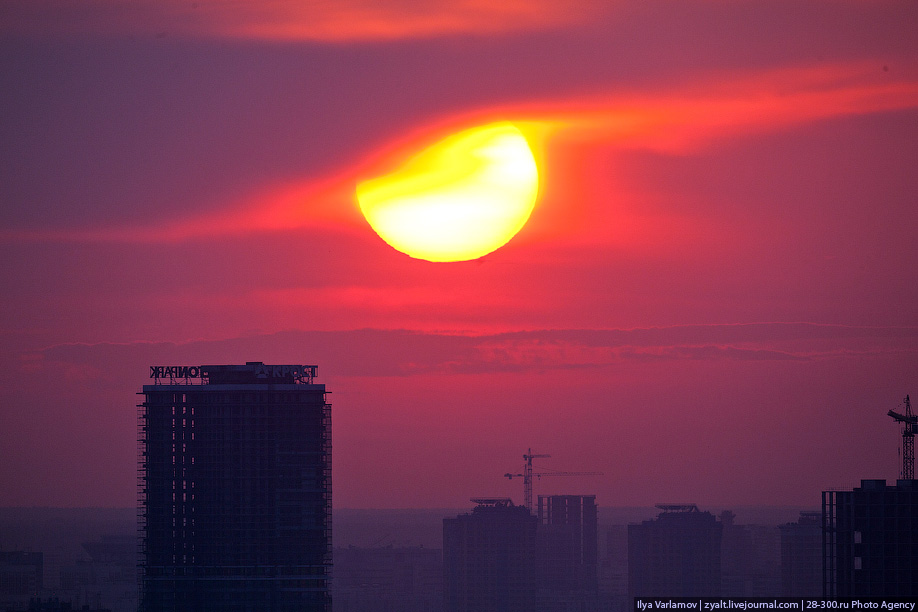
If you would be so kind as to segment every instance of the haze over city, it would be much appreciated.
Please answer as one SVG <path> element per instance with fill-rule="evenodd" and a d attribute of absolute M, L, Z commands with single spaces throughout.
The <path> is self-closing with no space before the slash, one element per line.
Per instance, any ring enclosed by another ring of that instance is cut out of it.
<path fill-rule="evenodd" d="M 285 3 L 12 1 L 0 5 L 0 255 L 4 264 L 0 338 L 0 506 L 129 507 L 136 503 L 136 394 L 149 380 L 150 366 L 246 363 L 315 364 L 332 406 L 335 508 L 466 508 L 474 496 L 522 497 L 522 484 L 502 476 L 520 470 L 525 449 L 547 454 L 543 468 L 603 475 L 537 480 L 536 493 L 594 493 L 600 506 L 646 506 L 671 501 L 721 507 L 752 505 L 818 506 L 820 491 L 898 475 L 900 428 L 886 415 L 915 390 L 918 343 L 916 201 L 918 190 L 918 3 L 898 1 L 602 2 L 477 4 L 351 1 L 291 10 Z M 499 121 L 521 126 L 539 169 L 539 192 L 529 220 L 507 244 L 472 261 L 433 263 L 394 250 L 374 232 L 359 209 L 354 189 L 450 135 Z"/>

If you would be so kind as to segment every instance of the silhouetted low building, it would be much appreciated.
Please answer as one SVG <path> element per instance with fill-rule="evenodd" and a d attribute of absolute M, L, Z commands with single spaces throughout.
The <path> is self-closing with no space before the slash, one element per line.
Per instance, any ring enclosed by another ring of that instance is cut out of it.
<path fill-rule="evenodd" d="M 535 573 L 537 518 L 524 507 L 514 505 L 509 498 L 482 498 L 471 500 L 478 504 L 471 513 L 443 520 L 444 589 L 447 612 L 531 612 L 534 606 L 536 585 Z"/>
<path fill-rule="evenodd" d="M 822 595 L 822 532 L 821 513 L 803 511 L 797 522 L 779 525 L 781 541 L 781 597 L 818 597 Z"/>
<path fill-rule="evenodd" d="M 10 551 L 0 551 L 0 610 L 12 609 L 17 610 L 23 610 L 29 604 L 30 600 L 38 596 L 43 586 L 43 573 L 44 567 L 43 556 L 42 552 Z"/>
<path fill-rule="evenodd" d="M 138 550 L 137 535 L 102 535 L 99 539 L 81 543 L 86 556 L 60 569 L 60 594 L 71 600 L 75 606 L 82 605 L 99 608 L 105 607 L 113 612 L 136 612 L 138 605 L 138 586 L 137 582 Z"/>
<path fill-rule="evenodd" d="M 721 559 L 722 525 L 710 512 L 700 512 L 696 505 L 660 504 L 661 514 L 655 519 L 628 526 L 629 597 L 674 596 L 697 597 L 718 597 L 721 591 Z"/>
<path fill-rule="evenodd" d="M 831 597 L 918 597 L 918 479 L 897 480 L 896 486 L 888 486 L 885 480 L 861 480 L 861 486 L 850 491 L 823 491 L 822 527 L 824 532 L 823 563 L 824 595 Z"/>

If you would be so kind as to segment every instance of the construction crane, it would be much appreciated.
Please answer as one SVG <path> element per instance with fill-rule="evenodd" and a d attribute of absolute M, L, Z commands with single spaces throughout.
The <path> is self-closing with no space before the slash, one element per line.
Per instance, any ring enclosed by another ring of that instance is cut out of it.
<path fill-rule="evenodd" d="M 918 416 L 913 415 L 911 409 L 909 395 L 904 398 L 905 410 L 904 415 L 889 409 L 888 415 L 904 425 L 903 433 L 902 452 L 903 459 L 902 478 L 908 480 L 914 479 L 914 436 L 918 431 Z"/>
<path fill-rule="evenodd" d="M 533 505 L 532 500 L 532 482 L 533 476 L 540 478 L 543 476 L 585 476 L 602 475 L 602 472 L 561 472 L 557 471 L 541 472 L 533 472 L 532 460 L 535 458 L 550 458 L 549 454 L 533 454 L 530 447 L 522 457 L 525 461 L 523 473 L 513 474 L 507 472 L 504 476 L 511 480 L 514 478 L 523 478 L 524 490 L 524 502 L 527 509 L 531 514 Z"/>

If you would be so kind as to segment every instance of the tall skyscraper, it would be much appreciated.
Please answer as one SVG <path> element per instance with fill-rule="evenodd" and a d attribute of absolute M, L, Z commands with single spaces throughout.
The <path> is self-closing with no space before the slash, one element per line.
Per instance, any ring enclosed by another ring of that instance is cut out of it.
<path fill-rule="evenodd" d="M 315 384 L 316 366 L 288 365 L 280 366 L 251 362 L 241 365 L 151 367 L 152 384 L 143 386 L 144 401 L 139 406 L 139 508 L 142 537 L 141 611 L 146 612 L 297 612 L 330 610 L 331 520 L 331 415 L 324 384 Z"/>
<path fill-rule="evenodd" d="M 888 486 L 885 480 L 861 480 L 861 486 L 849 491 L 826 491 L 822 493 L 823 565 L 824 594 L 829 597 L 893 596 L 910 597 L 918 596 L 918 479 L 898 480 L 895 486 Z"/>
<path fill-rule="evenodd" d="M 447 612 L 530 612 L 534 606 L 536 585 L 535 572 L 537 518 L 522 506 L 516 506 L 507 498 L 482 498 L 471 500 L 478 504 L 471 513 L 443 520 L 444 588 Z"/>
<path fill-rule="evenodd" d="M 629 589 L 631 596 L 661 596 L 716 597 L 721 594 L 721 561 L 722 525 L 710 512 L 700 512 L 695 504 L 685 505 L 663 504 L 656 506 L 663 511 L 656 519 L 628 526 Z"/>

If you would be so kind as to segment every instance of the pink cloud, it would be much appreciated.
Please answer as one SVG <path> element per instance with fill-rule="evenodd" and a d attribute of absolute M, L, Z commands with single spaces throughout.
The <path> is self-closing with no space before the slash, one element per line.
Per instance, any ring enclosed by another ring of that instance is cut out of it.
<path fill-rule="evenodd" d="M 676 91 L 650 94 L 626 95 L 618 94 L 597 99 L 572 101 L 570 110 L 565 111 L 563 101 L 551 123 L 562 133 L 582 140 L 675 153 L 688 153 L 722 139 L 779 130 L 793 126 L 836 117 L 918 108 L 918 75 L 892 76 L 882 70 L 880 63 L 860 62 L 856 63 L 772 70 L 749 76 L 709 77 Z"/>
<path fill-rule="evenodd" d="M 137 1 L 59 0 L 39 3 L 24 2 L 8 8 L 8 18 L 3 29 L 16 32 L 115 33 L 153 33 L 196 38 L 206 37 L 282 41 L 315 41 L 329 43 L 384 41 L 462 35 L 483 35 L 554 28 L 586 21 L 606 11 L 609 3 L 593 0 L 574 0 L 561 4 L 547 0 L 508 0 L 499 3 L 469 0 L 463 2 L 412 0 L 339 0 L 335 2 L 294 2 L 287 0 L 265 0 L 258 2 L 229 2 L 225 0 L 143 0 Z"/>
<path fill-rule="evenodd" d="M 32 230 L 0 232 L 0 236 L 12 240 L 45 240 L 148 243 L 175 242 L 204 237 L 222 236 L 295 229 L 302 227 L 354 227 L 364 222 L 352 198 L 348 179 L 333 178 L 324 180 L 296 182 L 269 186 L 263 191 L 227 205 L 221 213 L 211 213 L 138 226 L 102 227 L 84 229 Z"/>
<path fill-rule="evenodd" d="M 437 291 L 435 287 L 414 285 L 403 287 L 377 287 L 353 285 L 310 288 L 294 288 L 259 290 L 253 292 L 247 297 L 257 304 L 268 304 L 275 308 L 299 309 L 312 306 L 317 303 L 334 304 L 347 309 L 370 308 L 375 311 L 398 311 L 410 307 L 448 307 L 455 304 L 457 297 L 455 293 L 448 294 Z M 518 303 L 505 295 L 485 295 L 459 286 L 458 291 L 465 294 L 462 299 L 462 304 L 466 307 L 507 307 Z"/>

